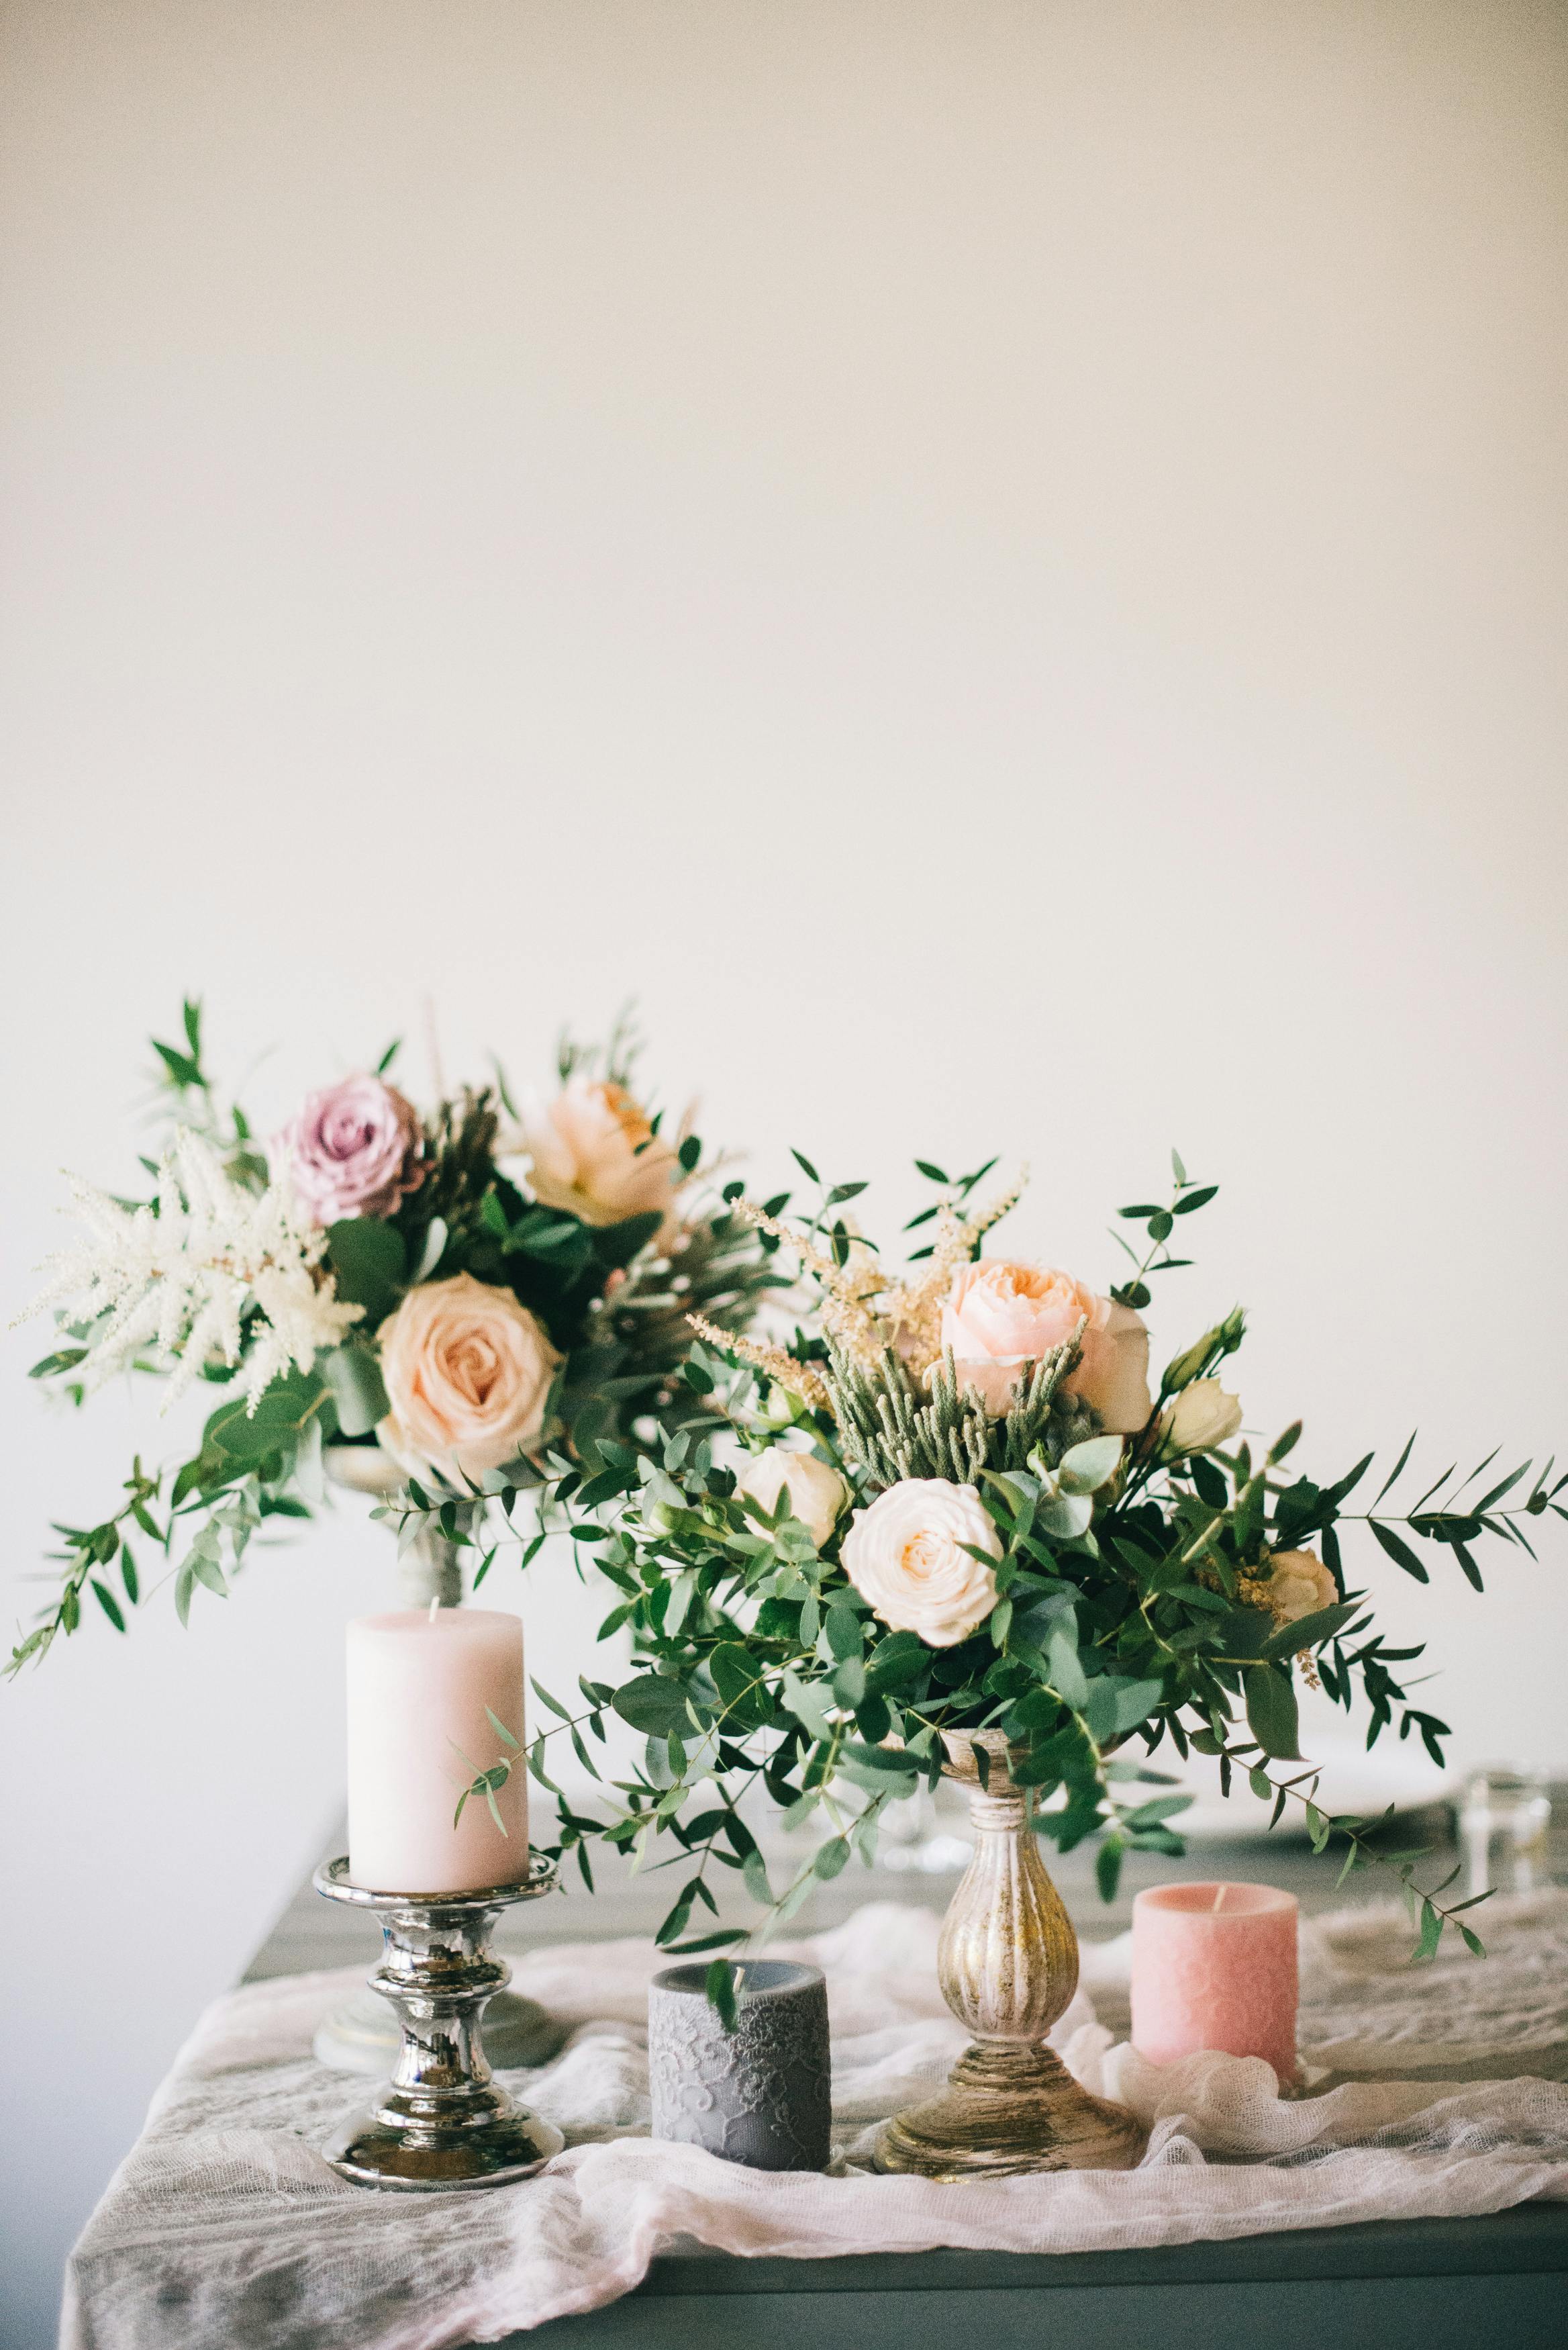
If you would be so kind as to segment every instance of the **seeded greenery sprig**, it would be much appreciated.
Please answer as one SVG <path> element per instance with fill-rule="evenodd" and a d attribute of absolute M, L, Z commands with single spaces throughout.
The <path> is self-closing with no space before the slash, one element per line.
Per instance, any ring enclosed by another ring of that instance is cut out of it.
<path fill-rule="evenodd" d="M 830 1340 L 823 1376 L 843 1458 L 858 1473 L 863 1490 L 873 1494 L 905 1478 L 940 1478 L 971 1483 L 986 1468 L 1023 1471 L 1037 1445 L 1045 1447 L 1054 1467 L 1070 1447 L 1094 1434 L 1095 1421 L 1089 1409 L 1058 1390 L 1078 1357 L 1077 1336 L 1034 1364 L 1004 1418 L 991 1417 L 971 1389 L 961 1388 L 950 1347 L 930 1368 L 929 1403 L 918 1399 L 903 1363 L 895 1352 L 885 1349 L 874 1375 Z"/>
<path fill-rule="evenodd" d="M 1342 1838 L 1348 1868 L 1376 1862 L 1395 1868 L 1426 1959 L 1451 1923 L 1472 1950 L 1480 1947 L 1449 1885 L 1418 1881 L 1420 1853 L 1385 1852 L 1386 1824 L 1324 1813 L 1300 1749 L 1296 1677 L 1313 1672 L 1345 1710 L 1365 1703 L 1368 1746 L 1394 1726 L 1440 1759 L 1448 1725 L 1410 1700 L 1404 1674 L 1421 1648 L 1389 1645 L 1346 1575 L 1340 1530 L 1360 1524 L 1409 1574 L 1450 1553 L 1475 1582 L 1474 1547 L 1488 1536 L 1529 1550 L 1523 1519 L 1566 1515 L 1550 1464 L 1531 1482 L 1528 1464 L 1477 1492 L 1490 1462 L 1455 1489 L 1452 1471 L 1401 1511 L 1389 1499 L 1411 1461 L 1407 1444 L 1367 1512 L 1346 1507 L 1371 1467 L 1371 1455 L 1324 1485 L 1289 1471 L 1299 1421 L 1256 1459 L 1249 1442 L 1172 1456 L 1169 1408 L 1241 1345 L 1246 1325 L 1237 1311 L 1171 1359 L 1146 1428 L 1124 1442 L 1061 1393 L 1073 1350 L 1047 1359 L 1002 1418 L 986 1416 L 948 1357 L 934 1357 L 924 1397 L 898 1350 L 848 1346 L 823 1317 L 783 1348 L 698 1340 L 683 1374 L 705 1414 L 644 1457 L 608 1440 L 583 1465 L 556 1462 L 556 1503 L 616 1594 L 602 1633 L 632 1632 L 637 1664 L 618 1685 L 584 1680 L 585 1715 L 538 1691 L 558 1721 L 533 1739 L 528 1768 L 548 1789 L 547 1740 L 566 1732 L 603 1791 L 594 1816 L 561 1796 L 558 1853 L 608 1842 L 645 1866 L 683 1871 L 659 1939 L 677 1952 L 729 1949 L 752 1930 L 720 1918 L 712 1885 L 730 1870 L 764 1909 L 762 1932 L 790 1918 L 815 1882 L 873 1853 L 885 1805 L 940 1775 L 943 1730 L 1000 1729 L 1017 1750 L 1014 1775 L 1044 1805 L 1035 1825 L 1064 1850 L 1097 1836 L 1096 1881 L 1109 1899 L 1127 1851 L 1181 1852 L 1174 1823 L 1189 1802 L 1158 1766 L 1164 1749 L 1215 1756 L 1227 1793 L 1238 1770 L 1273 1809 L 1299 1806 L 1315 1846 Z M 762 1449 L 784 1423 L 866 1503 L 901 1476 L 936 1474 L 976 1484 L 998 1540 L 994 1606 L 969 1638 L 944 1649 L 878 1623 L 839 1563 L 846 1513 L 819 1549 L 789 1510 L 787 1487 L 772 1513 L 738 1490 L 733 1446 Z M 1269 1600 L 1273 1558 L 1316 1543 L 1339 1596 L 1300 1620 L 1281 1619 Z M 790 1829 L 820 1824 L 823 1838 L 785 1886 L 774 1887 L 741 1808 L 765 1794 Z M 1216 1196 L 1176 1162 L 1173 1203 L 1137 1209 L 1152 1240 L 1123 1301 L 1174 1263 L 1165 1245 L 1177 1221 Z M 839 1274 L 877 1255 L 826 1203 L 857 1186 L 833 1186 L 800 1240 Z M 612 1711 L 646 1740 L 639 1766 L 612 1781 L 591 1756 Z M 855 1274 L 873 1329 L 901 1287 L 894 1274 Z M 966 1208 L 939 1169 L 922 1164 L 944 1194 L 926 1221 Z M 725 1997 L 726 1962 L 713 1961 L 713 1996 Z"/>

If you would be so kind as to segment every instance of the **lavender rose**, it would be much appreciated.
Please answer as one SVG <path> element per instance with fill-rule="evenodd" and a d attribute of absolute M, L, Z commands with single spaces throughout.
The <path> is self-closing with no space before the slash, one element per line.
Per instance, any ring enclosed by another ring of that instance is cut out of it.
<path fill-rule="evenodd" d="M 275 1139 L 270 1152 L 273 1172 L 287 1179 L 299 1203 L 319 1225 L 353 1216 L 388 1217 L 423 1180 L 425 1170 L 419 1160 L 423 1139 L 418 1113 L 401 1094 L 373 1075 L 358 1075 L 309 1095 L 290 1124 Z"/>

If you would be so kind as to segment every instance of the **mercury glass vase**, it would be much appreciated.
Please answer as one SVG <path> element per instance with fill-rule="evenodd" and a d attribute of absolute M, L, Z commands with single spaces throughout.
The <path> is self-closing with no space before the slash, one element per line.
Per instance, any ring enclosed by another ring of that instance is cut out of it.
<path fill-rule="evenodd" d="M 943 1999 L 974 2037 L 939 2095 L 894 2116 L 878 2134 L 874 2158 L 877 2169 L 952 2180 L 1073 2168 L 1127 2168 L 1137 2164 L 1147 2134 L 1127 2110 L 1085 2092 L 1045 2043 L 1045 2036 L 1067 2009 L 1078 1983 L 1078 1947 L 1075 1930 L 1040 1856 L 1029 1792 L 1010 1776 L 1013 1750 L 998 1731 L 946 1732 L 947 1771 L 967 1790 L 976 1852 L 945 1916 L 937 1957 Z M 984 1785 L 975 1757 L 978 1748 L 989 1758 Z"/>

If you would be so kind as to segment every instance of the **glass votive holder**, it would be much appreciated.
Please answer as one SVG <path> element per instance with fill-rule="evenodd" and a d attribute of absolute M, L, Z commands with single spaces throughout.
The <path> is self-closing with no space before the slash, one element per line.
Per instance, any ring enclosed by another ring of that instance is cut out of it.
<path fill-rule="evenodd" d="M 1496 1763 L 1480 1766 L 1466 1778 L 1458 1821 L 1466 1857 L 1470 1895 L 1495 1890 L 1530 1891 L 1546 1881 L 1546 1839 L 1552 1812 L 1545 1775 L 1523 1764 Z"/>
<path fill-rule="evenodd" d="M 831 2077 L 826 1983 L 820 1969 L 788 1960 L 732 1961 L 737 2021 L 728 2028 L 706 1993 L 707 1962 L 676 1966 L 655 1975 L 649 1994 L 649 2068 L 652 2137 L 696 2145 L 726 2160 L 758 2169 L 819 2171 L 830 2158 Z"/>
<path fill-rule="evenodd" d="M 967 1823 L 940 1803 L 930 1790 L 921 1787 L 914 1795 L 884 1804 L 878 1821 L 876 1866 L 892 1874 L 961 1876 L 974 1857 L 974 1835 L 961 1832 Z M 945 1793 L 948 1782 L 940 1783 Z"/>

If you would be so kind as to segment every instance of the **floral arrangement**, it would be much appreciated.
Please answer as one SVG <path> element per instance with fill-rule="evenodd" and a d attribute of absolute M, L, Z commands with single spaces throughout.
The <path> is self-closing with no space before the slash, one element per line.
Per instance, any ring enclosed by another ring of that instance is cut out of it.
<path fill-rule="evenodd" d="M 1017 1191 L 978 1208 L 979 1174 L 955 1181 L 919 1161 L 940 1196 L 916 1221 L 935 1232 L 899 1274 L 843 1214 L 864 1184 L 833 1186 L 809 1222 L 740 1201 L 735 1212 L 796 1259 L 815 1299 L 806 1325 L 779 1347 L 691 1315 L 699 1337 L 683 1375 L 708 1411 L 640 1456 L 601 1441 L 598 1474 L 564 1473 L 557 1488 L 617 1596 L 603 1631 L 631 1627 L 637 1669 L 617 1686 L 584 1679 L 582 1709 L 539 1692 L 557 1718 L 527 1759 L 546 1787 L 546 1739 L 567 1732 L 584 1763 L 610 1709 L 647 1738 L 641 1768 L 607 1789 L 607 1816 L 594 1820 L 561 1798 L 561 1851 L 601 1840 L 681 1871 L 659 1939 L 680 1951 L 725 1948 L 747 1930 L 719 1922 L 712 1885 L 732 1869 L 777 1920 L 857 1854 L 869 1860 L 886 1804 L 937 1780 L 952 1736 L 990 1729 L 1010 1741 L 1012 1778 L 1036 1791 L 1039 1829 L 1064 1848 L 1097 1835 L 1097 1879 L 1108 1899 L 1127 1850 L 1181 1851 L 1172 1821 L 1186 1803 L 1154 1758 L 1197 1749 L 1282 1807 L 1301 1804 L 1315 1847 L 1342 1834 L 1351 1866 L 1377 1853 L 1368 1824 L 1320 1811 L 1315 1771 L 1299 1755 L 1297 1682 L 1314 1682 L 1348 1711 L 1358 1690 L 1369 1707 L 1368 1744 L 1395 1723 L 1440 1759 L 1448 1725 L 1410 1700 L 1401 1676 L 1420 1649 L 1388 1646 L 1347 1576 L 1341 1534 L 1354 1523 L 1417 1581 L 1447 1559 L 1480 1587 L 1475 1548 L 1486 1537 L 1531 1551 L 1523 1521 L 1563 1509 L 1550 1474 L 1440 1479 L 1407 1509 L 1387 1500 L 1409 1463 L 1413 1438 L 1367 1507 L 1351 1508 L 1373 1456 L 1323 1484 L 1286 1470 L 1300 1422 L 1260 1451 L 1241 1437 L 1242 1408 L 1219 1375 L 1245 1336 L 1239 1310 L 1175 1355 L 1155 1382 L 1144 1313 L 1177 1230 L 1214 1195 L 1175 1158 L 1169 1200 L 1120 1211 L 1147 1236 L 1130 1279 L 1102 1295 L 1066 1273 L 980 1252 Z M 763 1798 L 825 1833 L 792 1883 L 775 1892 L 744 1813 Z M 1409 1855 L 1394 1856 L 1428 1956 L 1449 1921 L 1480 1948 L 1444 1885 L 1422 1890 Z M 469 1792 L 483 1794 L 522 1759 L 502 1754 Z M 713 1960 L 710 1986 L 722 2002 L 728 1961 Z"/>
<path fill-rule="evenodd" d="M 198 1585 L 223 1593 L 255 1528 L 271 1519 L 306 1516 L 320 1493 L 324 1442 L 379 1447 L 405 1472 L 410 1503 L 472 1522 L 476 1494 L 543 1485 L 546 1452 L 568 1468 L 596 1436 L 621 1436 L 635 1451 L 702 1411 L 680 1370 L 692 1308 L 738 1333 L 776 1276 L 759 1234 L 735 1216 L 688 1121 L 671 1135 L 632 1088 L 636 1042 L 623 1019 L 602 1052 L 563 1045 L 555 1096 L 512 1097 L 504 1078 L 441 1101 L 423 1116 L 390 1079 L 396 1044 L 376 1066 L 314 1091 L 272 1140 L 261 1144 L 239 1104 L 223 1100 L 203 1063 L 200 1005 L 187 1003 L 181 1045 L 158 1042 L 161 1104 L 174 1124 L 141 1201 L 71 1183 L 88 1242 L 58 1257 L 38 1306 L 56 1307 L 60 1341 L 32 1375 L 78 1403 L 119 1372 L 150 1373 L 166 1379 L 168 1403 L 199 1379 L 223 1390 L 195 1451 L 170 1471 L 148 1473 L 137 1460 L 114 1514 L 90 1528 L 61 1526 L 63 1571 L 56 1599 L 12 1653 L 11 1671 L 78 1628 L 88 1589 L 117 1629 L 141 1595 L 132 1537 L 168 1555 L 182 1622 Z"/>

